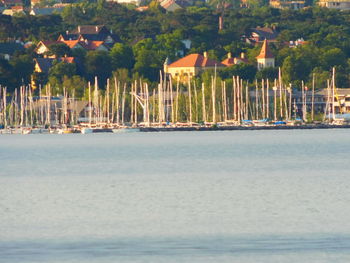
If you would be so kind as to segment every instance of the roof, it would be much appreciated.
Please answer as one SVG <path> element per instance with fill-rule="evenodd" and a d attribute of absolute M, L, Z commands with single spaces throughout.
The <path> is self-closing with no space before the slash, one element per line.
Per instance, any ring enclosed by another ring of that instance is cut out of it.
<path fill-rule="evenodd" d="M 79 40 L 65 40 L 67 41 L 63 41 L 61 42 L 65 44 L 70 48 L 74 48 L 79 42 Z"/>
<path fill-rule="evenodd" d="M 256 58 L 259 59 L 261 59 L 274 58 L 274 56 L 271 51 L 268 44 L 267 40 L 265 39 L 262 46 L 260 53 Z"/>
<path fill-rule="evenodd" d="M 35 61 L 43 73 L 48 73 L 51 67 L 52 67 L 53 61 L 56 59 L 50 58 L 36 58 Z"/>
<path fill-rule="evenodd" d="M 43 73 L 49 73 L 50 68 L 53 66 L 53 62 L 57 59 L 53 58 L 35 58 L 35 60 L 39 67 Z M 58 62 L 72 63 L 76 63 L 75 58 L 73 57 L 63 57 L 56 60 L 60 61 Z"/>
<path fill-rule="evenodd" d="M 145 11 L 149 9 L 149 6 L 141 6 L 136 8 L 135 9 L 135 10 L 141 12 Z"/>
<path fill-rule="evenodd" d="M 335 91 L 336 96 L 350 96 L 350 88 L 346 88 L 340 89 L 342 88 L 336 88 Z M 327 89 L 321 89 L 323 90 L 316 91 L 315 94 L 326 96 L 328 95 L 328 93 Z M 332 94 L 329 95 L 332 96 Z"/>
<path fill-rule="evenodd" d="M 182 58 L 171 64 L 167 67 L 215 67 L 215 66 L 219 67 L 223 67 L 226 66 L 221 63 L 203 56 L 204 55 L 198 54 L 191 54 L 187 56 Z"/>
<path fill-rule="evenodd" d="M 253 32 L 259 35 L 260 38 L 270 40 L 275 40 L 278 35 L 278 34 L 274 29 L 266 27 L 256 27 L 258 28 L 253 28 L 252 31 Z"/>
<path fill-rule="evenodd" d="M 78 26 L 77 29 L 76 29 L 71 32 L 71 34 L 98 34 L 102 32 L 103 31 L 108 32 L 108 31 L 104 25 L 81 25 L 83 26 Z"/>
<path fill-rule="evenodd" d="M 12 55 L 17 51 L 23 51 L 24 49 L 23 45 L 22 44 L 13 42 L 14 43 L 0 43 L 0 54 L 7 54 Z"/>
<path fill-rule="evenodd" d="M 81 44 L 85 49 L 90 50 L 94 50 L 101 46 L 102 44 L 103 46 L 103 41 L 84 41 L 86 42 L 81 41 L 81 42 L 78 43 Z"/>
<path fill-rule="evenodd" d="M 230 57 L 231 58 L 227 58 L 221 62 L 223 64 L 227 66 L 230 66 L 236 64 L 234 62 L 234 58 Z"/>
<path fill-rule="evenodd" d="M 58 13 L 63 11 L 63 8 L 33 8 L 30 13 L 32 15 L 51 15 L 56 12 Z"/>
<path fill-rule="evenodd" d="M 111 37 L 114 42 L 119 42 L 120 38 L 115 34 L 113 34 L 111 30 L 110 32 L 105 26 L 98 25 L 100 26 L 93 26 L 90 25 L 86 26 L 78 26 L 76 30 L 70 31 L 72 32 L 67 31 L 60 35 L 64 40 L 73 40 L 82 39 L 92 41 L 105 41 L 107 37 Z"/>
<path fill-rule="evenodd" d="M 76 61 L 75 62 L 75 57 L 63 57 L 59 59 L 61 62 L 70 63 L 75 63 Z"/>
<path fill-rule="evenodd" d="M 184 0 L 162 0 L 160 4 L 164 9 L 169 9 L 170 7 L 171 11 L 173 11 L 180 8 L 184 8 L 188 6 L 189 6 L 189 2 Z"/>

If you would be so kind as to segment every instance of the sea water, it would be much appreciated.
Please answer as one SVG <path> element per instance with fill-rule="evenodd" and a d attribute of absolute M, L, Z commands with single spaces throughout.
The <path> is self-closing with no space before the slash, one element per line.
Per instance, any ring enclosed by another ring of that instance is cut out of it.
<path fill-rule="evenodd" d="M 37 262 L 53 263 L 72 262 L 76 263 L 135 262 L 231 262 L 235 263 L 314 262 L 350 262 L 350 131 L 346 129 L 326 130 L 242 131 L 96 134 L 34 135 L 0 135 L 0 263 Z"/>

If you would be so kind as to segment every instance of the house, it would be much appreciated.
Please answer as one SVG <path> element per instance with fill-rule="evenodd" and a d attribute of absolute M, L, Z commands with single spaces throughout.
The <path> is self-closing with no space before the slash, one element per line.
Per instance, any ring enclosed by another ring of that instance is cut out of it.
<path fill-rule="evenodd" d="M 3 15 L 7 15 L 11 16 L 18 15 L 25 15 L 24 8 L 23 6 L 13 6 L 10 8 L 6 9 L 5 8 L 2 12 Z"/>
<path fill-rule="evenodd" d="M 341 89 L 337 88 L 335 90 L 334 105 L 335 113 L 350 113 L 350 89 Z M 332 108 L 333 100 L 333 94 L 331 90 L 324 89 L 316 92 L 315 95 L 324 97 L 323 98 L 324 103 L 324 112 L 326 112 L 326 108 L 327 102 L 328 100 L 329 107 Z"/>
<path fill-rule="evenodd" d="M 185 8 L 185 7 L 189 6 L 189 3 L 183 0 L 164 0 L 160 2 L 160 6 L 166 10 L 168 12 L 172 12 L 176 10 Z"/>
<path fill-rule="evenodd" d="M 121 4 L 133 4 L 137 6 L 139 6 L 141 4 L 141 0 L 107 0 L 107 2 L 115 2 Z"/>
<path fill-rule="evenodd" d="M 80 48 L 84 49 L 88 51 L 96 50 L 97 51 L 109 51 L 109 48 L 105 45 L 103 41 L 99 41 L 79 40 L 69 40 L 67 41 L 63 41 L 60 43 L 65 43 L 66 45 L 72 49 Z"/>
<path fill-rule="evenodd" d="M 57 44 L 58 44 L 62 42 L 54 41 L 40 41 L 37 46 L 35 50 L 33 51 L 37 54 L 41 55 L 45 55 L 50 49 L 50 45 Z"/>
<path fill-rule="evenodd" d="M 51 67 L 52 67 L 53 63 L 56 60 L 53 58 L 35 58 L 34 61 L 35 65 L 34 66 L 34 72 L 48 74 Z"/>
<path fill-rule="evenodd" d="M 35 58 L 34 61 L 35 65 L 34 66 L 34 72 L 41 73 L 45 74 L 46 76 L 48 74 L 55 61 L 63 62 L 68 63 L 73 63 L 77 64 L 76 58 L 72 57 L 63 57 L 58 59 L 52 58 Z"/>
<path fill-rule="evenodd" d="M 281 9 L 289 9 L 296 10 L 301 9 L 305 7 L 305 1 L 301 0 L 291 0 L 293 1 L 287 0 L 270 0 L 269 4 L 270 4 L 271 7 Z"/>
<path fill-rule="evenodd" d="M 243 37 L 247 43 L 252 44 L 256 44 L 265 40 L 268 40 L 269 42 L 273 42 L 277 41 L 278 32 L 275 29 L 267 27 L 259 27 L 251 29 L 251 33 L 249 37 L 247 37 L 243 36 Z"/>
<path fill-rule="evenodd" d="M 50 45 L 57 44 L 61 44 L 59 43 L 65 44 L 71 49 L 78 49 L 76 48 L 84 49 L 88 51 L 95 51 L 93 50 L 100 51 L 107 51 L 109 50 L 108 46 L 105 45 L 103 41 L 95 41 L 83 40 L 85 41 L 79 40 L 62 40 L 60 41 L 40 41 L 38 44 L 36 50 L 35 48 L 35 53 L 40 54 L 38 55 L 43 55 L 46 57 L 50 57 L 54 58 L 55 56 L 54 55 L 50 56 L 45 55 L 47 54 L 47 53 L 50 49 Z"/>
<path fill-rule="evenodd" d="M 6 59 L 6 60 L 10 60 L 12 56 L 13 56 L 15 52 L 20 51 L 18 52 L 24 51 L 24 47 L 21 43 L 13 42 L 9 42 L 5 43 L 0 43 L 0 57 L 2 57 Z"/>
<path fill-rule="evenodd" d="M 63 8 L 50 8 L 46 7 L 48 8 L 32 8 L 29 14 L 34 16 L 39 15 L 47 15 L 58 14 L 62 12 L 63 10 Z"/>
<path fill-rule="evenodd" d="M 275 60 L 274 56 L 271 51 L 268 44 L 267 40 L 265 39 L 264 41 L 259 55 L 256 57 L 257 61 L 258 70 L 261 70 L 265 68 L 271 67 L 275 67 Z"/>
<path fill-rule="evenodd" d="M 239 57 L 232 57 L 232 56 L 231 52 L 229 52 L 226 59 L 221 62 L 223 64 L 228 67 L 233 65 L 242 64 L 247 64 L 248 62 L 248 61 L 245 56 L 245 53 L 241 53 Z"/>
<path fill-rule="evenodd" d="M 209 58 L 208 57 L 207 52 L 204 52 L 204 55 L 198 54 L 191 54 L 184 57 L 174 62 L 169 65 L 166 62 L 164 65 L 164 72 L 168 74 L 173 78 L 178 78 L 182 81 L 187 81 L 188 79 L 197 75 L 202 71 L 212 69 L 226 67 L 222 63 Z"/>
<path fill-rule="evenodd" d="M 120 40 L 118 36 L 114 34 L 111 30 L 108 30 L 105 26 L 101 25 L 94 26 L 90 25 L 86 25 L 82 26 L 78 26 L 76 30 L 74 30 L 71 32 L 67 31 L 59 36 L 58 41 L 76 40 L 83 41 L 102 41 L 104 45 L 105 46 L 109 48 L 113 46 L 116 42 L 120 42 Z"/>
<path fill-rule="evenodd" d="M 289 48 L 296 48 L 296 47 L 308 44 L 309 43 L 302 38 L 301 38 L 299 39 L 298 39 L 294 41 L 290 41 L 285 44 L 287 44 Z"/>
<path fill-rule="evenodd" d="M 350 10 L 350 0 L 319 0 L 317 3 L 319 6 L 333 9 L 344 10 Z"/>

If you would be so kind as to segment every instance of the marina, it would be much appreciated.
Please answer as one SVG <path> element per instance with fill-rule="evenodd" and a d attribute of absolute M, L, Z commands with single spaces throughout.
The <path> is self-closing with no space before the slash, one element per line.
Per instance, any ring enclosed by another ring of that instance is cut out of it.
<path fill-rule="evenodd" d="M 157 87 L 149 88 L 148 83 L 141 80 L 129 84 L 120 82 L 115 78 L 107 81 L 107 86 L 105 90 L 99 89 L 97 76 L 93 87 L 90 82 L 85 90 L 87 100 L 75 98 L 75 91 L 64 90 L 63 96 L 53 96 L 50 85 L 34 90 L 29 86 L 23 86 L 9 97 L 5 87 L 0 89 L 0 133 L 12 134 L 47 133 L 92 133 L 128 131 L 161 131 L 250 130 L 273 129 L 308 129 L 349 128 L 350 90 L 338 90 L 335 85 L 335 69 L 333 68 L 332 78 L 327 81 L 327 89 L 315 92 L 314 84 L 311 90 L 302 83 L 301 90 L 293 90 L 291 86 L 283 85 L 281 72 L 279 70 L 279 78 L 272 81 L 262 79 L 260 83 L 256 81 L 255 85 L 233 75 L 230 88 L 225 81 L 218 81 L 215 74 L 208 83 L 200 83 L 189 78 L 187 82 L 178 80 L 174 84 L 172 76 L 160 73 L 160 81 Z"/>

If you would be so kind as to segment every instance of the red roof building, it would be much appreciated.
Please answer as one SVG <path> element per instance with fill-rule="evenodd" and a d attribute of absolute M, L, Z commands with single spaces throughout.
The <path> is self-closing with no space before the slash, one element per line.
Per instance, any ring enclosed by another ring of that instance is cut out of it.
<path fill-rule="evenodd" d="M 245 57 L 245 54 L 243 53 L 241 53 L 240 57 L 234 57 L 233 59 L 231 52 L 229 52 L 226 59 L 221 62 L 223 64 L 228 67 L 233 65 L 242 64 L 242 63 L 247 65 L 248 61 Z"/>
<path fill-rule="evenodd" d="M 205 70 L 225 67 L 225 65 L 212 59 L 208 58 L 206 51 L 204 55 L 198 54 L 191 54 L 178 60 L 173 63 L 169 65 L 165 64 L 164 67 L 164 71 L 172 76 L 172 78 L 177 78 L 182 81 L 186 81 L 190 78 Z"/>

